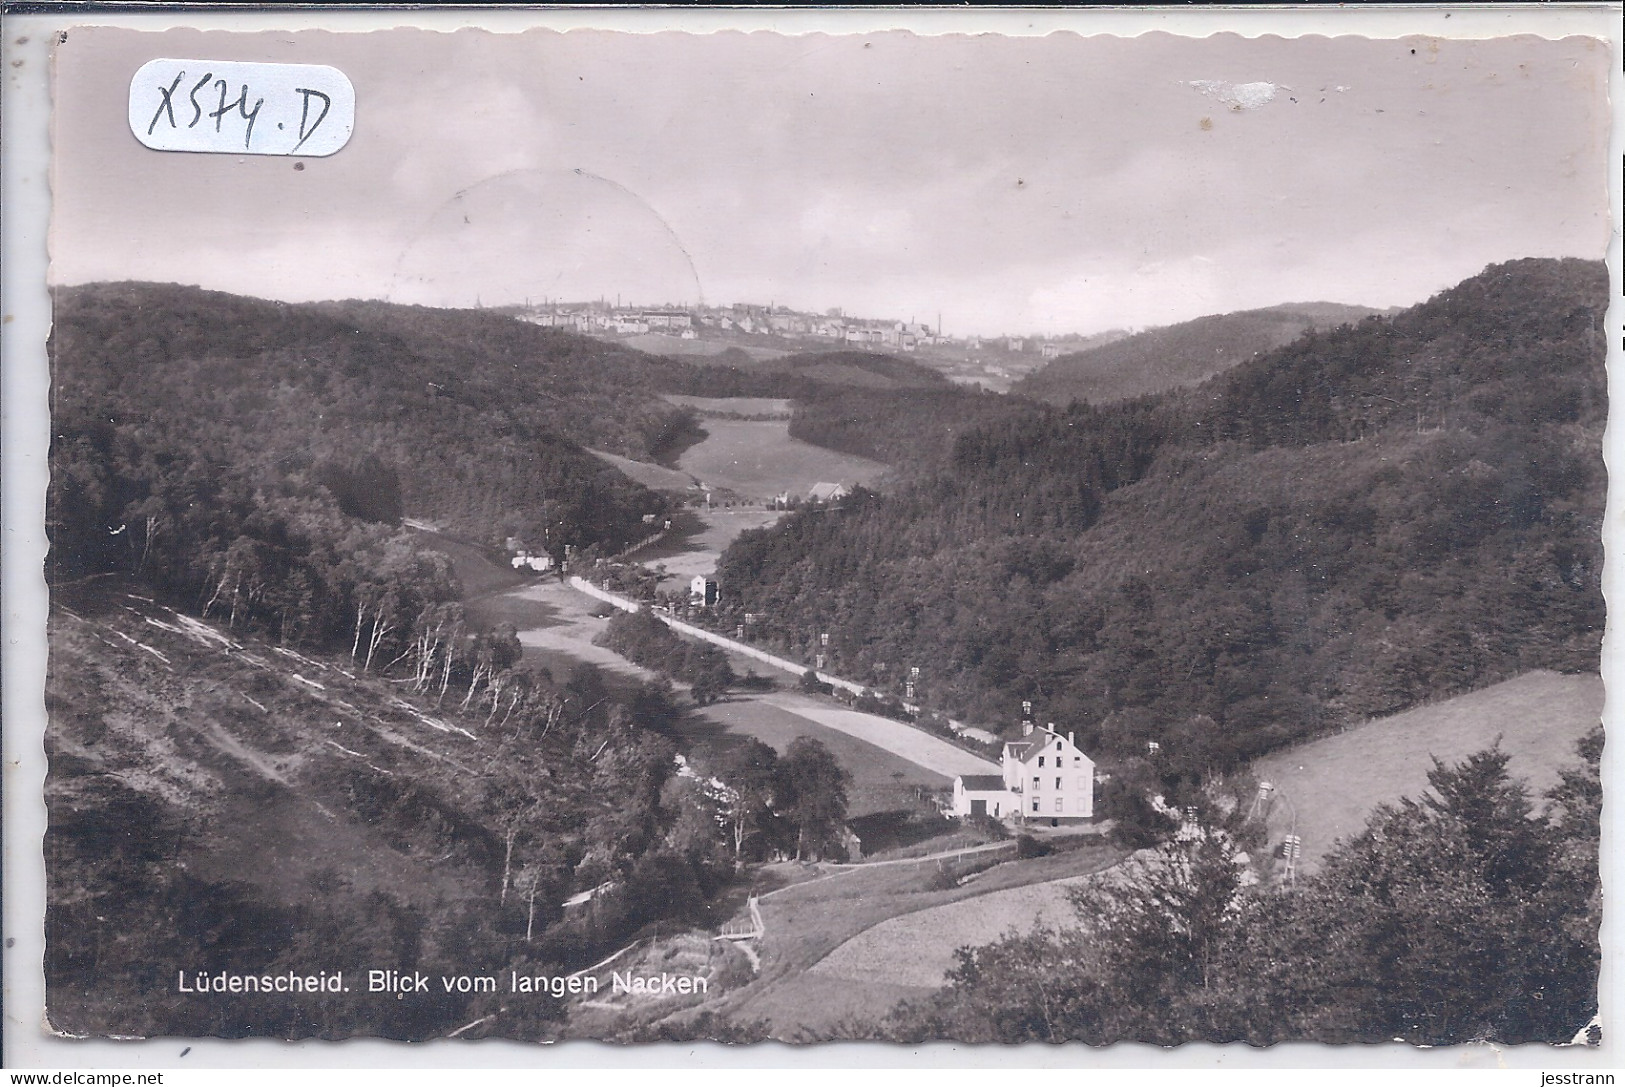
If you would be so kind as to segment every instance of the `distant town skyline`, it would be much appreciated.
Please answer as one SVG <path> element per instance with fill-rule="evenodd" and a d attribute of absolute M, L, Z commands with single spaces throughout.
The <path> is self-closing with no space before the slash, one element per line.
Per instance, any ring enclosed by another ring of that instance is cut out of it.
<path fill-rule="evenodd" d="M 490 308 L 502 310 L 522 309 L 532 314 L 578 314 L 588 310 L 600 310 L 607 313 L 661 313 L 718 314 L 744 312 L 779 315 L 791 315 L 816 323 L 834 323 L 854 327 L 896 326 L 911 331 L 922 330 L 932 336 L 955 342 L 1034 341 L 1080 341 L 1134 334 L 1148 329 L 1141 327 L 1114 327 L 1090 333 L 1068 332 L 1039 333 L 1019 330 L 1010 330 L 988 333 L 956 333 L 947 328 L 939 314 L 923 320 L 916 315 L 903 316 L 852 312 L 838 306 L 822 310 L 807 310 L 772 301 L 680 303 L 674 302 L 634 303 L 619 297 L 585 299 L 553 298 L 526 298 L 521 303 L 487 307 L 482 300 L 476 299 L 476 308 Z"/>
<path fill-rule="evenodd" d="M 453 306 L 520 304 L 525 298 L 613 296 L 638 304 L 764 304 L 941 323 L 950 335 L 1085 335 L 1291 302 L 1335 302 L 1380 308 L 1413 304 L 1495 262 L 1529 256 L 1603 257 L 1608 240 L 1606 52 L 1595 40 L 1173 37 L 832 35 L 423 32 L 234 34 L 83 29 L 58 48 L 53 281 L 156 279 L 291 301 L 356 297 Z M 335 156 L 308 160 L 153 152 L 133 139 L 124 111 L 130 77 L 140 64 L 159 56 L 331 63 L 357 88 L 356 134 Z"/>

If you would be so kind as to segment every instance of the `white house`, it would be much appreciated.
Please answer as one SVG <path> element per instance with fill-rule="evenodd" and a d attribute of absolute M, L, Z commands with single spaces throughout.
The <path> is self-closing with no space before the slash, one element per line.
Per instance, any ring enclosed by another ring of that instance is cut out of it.
<path fill-rule="evenodd" d="M 718 585 L 716 581 L 703 575 L 697 575 L 691 580 L 690 595 L 690 603 L 709 607 L 716 604 L 719 598 Z"/>
<path fill-rule="evenodd" d="M 1001 774 L 960 776 L 954 782 L 954 814 L 959 817 L 986 815 L 1002 819 L 1016 817 L 1023 822 L 1047 821 L 1051 826 L 1093 818 L 1094 762 L 1077 748 L 1072 732 L 1063 736 L 1051 726 L 1034 730 L 1031 725 L 1021 740 L 1006 742 L 1001 755 Z"/>
<path fill-rule="evenodd" d="M 829 502 L 836 501 L 845 497 L 850 493 L 850 489 L 843 483 L 837 483 L 819 482 L 812 487 L 809 493 L 809 500 L 813 502 Z"/>
<path fill-rule="evenodd" d="M 546 552 L 531 552 L 520 548 L 511 559 L 511 564 L 514 569 L 527 569 L 537 572 L 544 572 L 550 569 L 554 563 L 552 559 Z"/>

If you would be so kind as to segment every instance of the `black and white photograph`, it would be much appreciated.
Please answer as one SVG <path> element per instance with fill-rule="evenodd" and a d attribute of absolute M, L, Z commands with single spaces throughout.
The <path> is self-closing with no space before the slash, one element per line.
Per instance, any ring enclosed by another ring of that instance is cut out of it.
<path fill-rule="evenodd" d="M 1605 457 L 1616 158 L 1609 157 L 1618 43 L 1583 34 L 1306 34 L 1050 32 L 707 30 L 674 28 L 270 30 L 72 26 L 52 42 L 48 489 L 44 489 L 44 1031 L 58 1037 L 672 1043 L 994 1043 L 1461 1046 L 1606 1047 L 1600 1006 Z"/>

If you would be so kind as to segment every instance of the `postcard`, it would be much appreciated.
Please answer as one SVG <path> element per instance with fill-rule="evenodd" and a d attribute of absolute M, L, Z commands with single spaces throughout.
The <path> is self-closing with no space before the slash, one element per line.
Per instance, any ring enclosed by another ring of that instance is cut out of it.
<path fill-rule="evenodd" d="M 48 483 L 41 474 L 43 615 L 43 1032 L 54 1040 L 127 1038 L 672 1043 L 1072 1043 L 1071 1048 L 1360 1042 L 1414 1048 L 1539 1043 L 1545 1060 L 1585 1058 L 1600 1041 L 1606 358 L 1618 332 L 1611 104 L 1619 41 L 1592 33 L 1363 32 L 1329 17 L 1321 34 L 1124 29 L 1079 11 L 999 34 L 941 13 L 917 27 L 727 23 L 722 14 L 453 28 L 398 25 L 383 12 L 327 30 L 199 18 L 187 26 L 67 25 L 51 44 Z"/>

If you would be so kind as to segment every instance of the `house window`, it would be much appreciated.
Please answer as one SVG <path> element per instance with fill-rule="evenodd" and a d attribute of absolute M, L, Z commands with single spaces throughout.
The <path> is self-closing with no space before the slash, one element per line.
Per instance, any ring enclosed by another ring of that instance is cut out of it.
<path fill-rule="evenodd" d="M 1033 788 L 1036 790 L 1041 787 L 1041 779 L 1036 776 L 1033 779 Z"/>
<path fill-rule="evenodd" d="M 1032 811 L 1037 814 L 1040 810 L 1040 805 L 1039 800 L 1035 798 L 1032 802 Z"/>
<path fill-rule="evenodd" d="M 1041 769 L 1045 764 L 1045 756 L 1038 756 L 1038 765 Z"/>
<path fill-rule="evenodd" d="M 1056 784 L 1055 788 L 1059 790 L 1063 788 L 1062 780 L 1063 780 L 1060 776 L 1056 776 Z"/>
<path fill-rule="evenodd" d="M 1074 759 L 1074 767 L 1081 767 L 1082 761 L 1082 757 L 1077 755 Z"/>
<path fill-rule="evenodd" d="M 1063 800 L 1061 797 L 1057 797 L 1055 801 L 1055 811 L 1058 813 L 1063 811 Z"/>
<path fill-rule="evenodd" d="M 1091 784 L 1089 777 L 1080 777 L 1079 780 L 1078 789 L 1083 792 L 1087 792 L 1090 788 Z"/>

